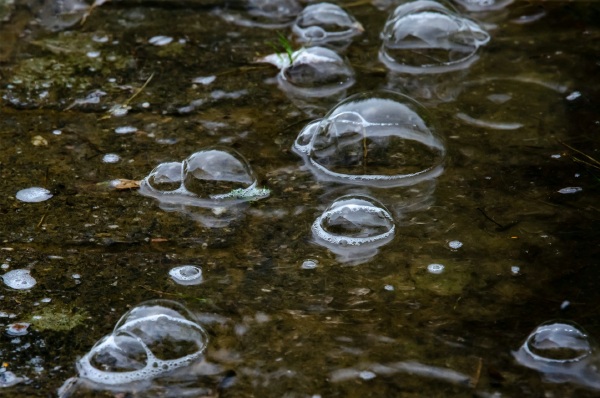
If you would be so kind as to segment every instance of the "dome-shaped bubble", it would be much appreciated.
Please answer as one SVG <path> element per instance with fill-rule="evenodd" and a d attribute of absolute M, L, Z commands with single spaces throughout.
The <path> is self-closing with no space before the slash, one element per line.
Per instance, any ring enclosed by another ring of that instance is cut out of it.
<path fill-rule="evenodd" d="M 329 3 L 317 3 L 305 7 L 301 13 L 297 17 L 292 29 L 297 38 L 298 42 L 308 46 L 331 46 L 336 49 L 343 48 L 349 44 L 354 36 L 358 35 L 364 31 L 362 25 L 351 15 L 337 5 Z"/>
<path fill-rule="evenodd" d="M 540 371 L 548 382 L 572 382 L 596 389 L 600 389 L 600 372 L 598 367 L 599 359 L 596 347 L 593 341 L 581 327 L 572 322 L 566 321 L 557 321 L 542 323 L 529 335 L 518 351 L 512 353 L 519 364 Z"/>
<path fill-rule="evenodd" d="M 245 190 L 256 184 L 256 178 L 249 165 L 245 159 L 238 153 L 234 151 L 226 149 L 208 149 L 196 152 L 183 161 L 183 184 L 186 190 L 200 198 L 205 199 L 223 199 L 229 197 L 232 192 Z"/>
<path fill-rule="evenodd" d="M 338 259 L 342 262 L 357 264 L 368 260 L 378 252 L 378 248 L 392 240 L 394 236 L 395 226 L 393 218 L 387 209 L 376 200 L 367 196 L 357 195 L 348 195 L 340 198 L 336 201 L 319 217 L 315 221 L 312 226 L 312 232 L 315 242 L 327 248 L 338 255 Z"/>
<path fill-rule="evenodd" d="M 217 9 L 213 12 L 228 22 L 241 26 L 271 29 L 278 29 L 286 27 L 290 25 L 301 11 L 302 7 L 297 0 L 247 0 L 245 3 L 245 10 L 232 9 Z"/>
<path fill-rule="evenodd" d="M 233 205 L 244 202 L 267 197 L 270 192 L 265 189 L 257 188 L 256 178 L 246 160 L 237 152 L 228 148 L 208 148 L 197 152 L 191 155 L 181 163 L 177 162 L 170 162 L 159 164 L 141 183 L 139 192 L 143 195 L 158 199 L 165 210 L 182 210 L 181 206 L 192 206 L 212 208 Z"/>
<path fill-rule="evenodd" d="M 476 59 L 476 53 L 479 47 L 486 44 L 489 40 L 489 34 L 473 21 L 461 16 L 452 10 L 437 2 L 426 0 L 418 0 L 399 5 L 389 17 L 384 26 L 381 36 L 383 43 L 379 53 L 379 59 L 392 71 L 408 73 L 438 73 L 451 71 L 469 67 Z"/>
<path fill-rule="evenodd" d="M 182 162 L 166 162 L 160 164 L 148 175 L 147 180 L 148 186 L 158 192 L 169 192 L 178 190 L 181 186 L 182 182 Z"/>
<path fill-rule="evenodd" d="M 140 304 L 125 314 L 117 324 L 112 334 L 103 338 L 85 355 L 78 361 L 77 366 L 80 377 L 101 385 L 114 386 L 146 381 L 171 373 L 175 370 L 184 367 L 201 358 L 208 339 L 206 333 L 187 309 L 178 303 L 166 300 L 156 300 Z"/>
<path fill-rule="evenodd" d="M 182 265 L 184 266 L 173 267 L 169 272 L 169 274 L 173 280 L 177 283 L 181 285 L 196 285 L 202 283 L 203 280 L 201 268 L 193 265 Z"/>
<path fill-rule="evenodd" d="M 267 62 L 277 66 L 280 70 L 277 79 L 280 89 L 300 108 L 311 114 L 314 109 L 321 115 L 333 104 L 345 97 L 347 89 L 355 84 L 355 73 L 347 59 L 328 48 L 316 46 L 302 49 L 292 53 L 290 57 L 286 54 L 272 54 L 257 60 L 257 62 Z"/>
<path fill-rule="evenodd" d="M 29 203 L 33 203 L 42 202 L 52 198 L 52 193 L 48 190 L 44 188 L 38 187 L 31 187 L 25 189 L 19 190 L 16 194 L 16 199 L 23 202 Z"/>
<path fill-rule="evenodd" d="M 442 140 L 438 137 L 426 115 L 426 109 L 408 97 L 392 92 L 381 91 L 351 96 L 333 108 L 323 119 L 312 122 L 301 131 L 294 145 L 294 150 L 303 157 L 313 173 L 322 180 L 378 187 L 391 187 L 412 185 L 438 176 L 444 170 L 442 165 L 445 155 L 445 148 Z"/>
<path fill-rule="evenodd" d="M 14 289 L 23 290 L 32 288 L 36 284 L 36 280 L 30 275 L 30 270 L 24 269 L 17 269 L 6 272 L 2 277 L 4 283 L 9 287 Z"/>
<path fill-rule="evenodd" d="M 322 97 L 335 94 L 352 86 L 355 81 L 354 76 L 354 72 L 348 61 L 333 51 L 322 47 L 313 47 L 295 52 L 292 56 L 293 62 L 282 68 L 278 77 L 283 90 L 288 91 L 294 94 L 310 97 Z"/>

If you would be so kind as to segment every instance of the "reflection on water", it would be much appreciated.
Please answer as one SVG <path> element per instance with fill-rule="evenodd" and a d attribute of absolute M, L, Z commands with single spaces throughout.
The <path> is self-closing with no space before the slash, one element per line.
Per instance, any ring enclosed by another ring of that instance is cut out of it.
<path fill-rule="evenodd" d="M 455 1 L 444 11 L 406 15 L 410 24 L 388 23 L 390 36 L 382 40 L 388 18 L 408 1 L 336 2 L 347 13 L 318 23 L 326 33 L 344 32 L 349 15 L 356 36 L 328 48 L 316 46 L 314 37 L 301 48 L 293 26 L 318 4 L 289 1 L 157 1 L 149 2 L 99 2 L 93 7 L 64 2 L 0 3 L 0 241 L 0 324 L 1 392 L 17 397 L 61 396 L 362 397 L 368 396 L 487 397 L 588 397 L 597 396 L 598 259 L 598 96 L 597 62 L 600 11 L 594 2 Z M 418 74 L 392 69 L 378 58 L 385 42 L 414 46 L 427 41 L 434 47 L 390 54 L 403 65 L 426 58 L 427 69 L 459 64 L 462 69 Z M 37 204 L 17 193 L 26 187 L 43 187 Z M 280 72 L 255 60 L 272 53 Z M 11 284 L 11 275 L 36 284 Z M 444 32 L 454 22 L 453 35 Z M 436 24 L 419 24 L 433 17 Z"/>

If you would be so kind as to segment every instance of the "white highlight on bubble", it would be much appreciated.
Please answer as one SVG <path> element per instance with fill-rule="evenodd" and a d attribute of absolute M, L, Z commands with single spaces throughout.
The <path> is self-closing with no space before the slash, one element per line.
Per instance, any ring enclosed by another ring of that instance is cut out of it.
<path fill-rule="evenodd" d="M 199 77 L 194 78 L 192 81 L 192 82 L 197 84 L 208 85 L 215 81 L 216 80 L 216 76 L 212 75 L 211 76 Z"/>
<path fill-rule="evenodd" d="M 177 283 L 181 285 L 196 285 L 202 283 L 203 277 L 201 268 L 193 265 L 182 265 L 184 266 L 173 267 L 169 272 L 169 274 L 173 280 Z"/>
<path fill-rule="evenodd" d="M 22 189 L 16 193 L 16 199 L 23 202 L 32 203 L 42 202 L 52 198 L 53 195 L 47 189 L 39 187 L 29 187 L 31 188 Z"/>
<path fill-rule="evenodd" d="M 427 267 L 427 271 L 432 274 L 440 274 L 444 272 L 445 268 L 445 266 L 441 264 L 429 264 Z"/>
<path fill-rule="evenodd" d="M 520 272 L 520 267 L 518 266 L 511 266 L 511 273 L 514 275 L 518 275 Z"/>

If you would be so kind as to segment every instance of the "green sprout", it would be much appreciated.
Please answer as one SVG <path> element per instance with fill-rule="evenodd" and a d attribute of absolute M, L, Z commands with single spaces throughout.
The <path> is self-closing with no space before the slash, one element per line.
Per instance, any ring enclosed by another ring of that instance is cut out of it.
<path fill-rule="evenodd" d="M 268 42 L 267 44 L 274 49 L 277 55 L 281 58 L 280 54 L 282 49 L 287 55 L 289 63 L 292 64 L 294 60 L 294 51 L 291 43 L 281 32 L 277 32 L 278 43 Z"/>

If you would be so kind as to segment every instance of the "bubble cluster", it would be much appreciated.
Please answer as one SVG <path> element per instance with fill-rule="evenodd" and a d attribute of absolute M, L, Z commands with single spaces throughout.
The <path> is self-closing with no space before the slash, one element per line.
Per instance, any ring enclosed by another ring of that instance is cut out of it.
<path fill-rule="evenodd" d="M 30 275 L 30 270 L 24 269 L 15 269 L 8 272 L 1 276 L 5 284 L 6 285 L 11 288 L 20 290 L 24 290 L 32 288 L 36 284 L 36 280 Z"/>
<path fill-rule="evenodd" d="M 324 118 L 310 123 L 300 132 L 293 146 L 294 151 L 301 156 L 318 179 L 348 184 L 381 187 L 409 186 L 436 177 L 442 173 L 445 154 L 445 146 L 430 124 L 426 123 L 427 113 L 423 107 L 409 98 L 397 93 L 386 91 L 378 91 L 354 95 L 341 102 L 326 114 Z"/>
<path fill-rule="evenodd" d="M 164 300 L 155 300 L 138 305 L 125 314 L 116 325 L 112 334 L 106 336 L 96 343 L 93 348 L 76 363 L 80 377 L 102 386 L 118 386 L 147 381 L 171 374 L 176 370 L 189 365 L 202 358 L 208 339 L 207 334 L 203 328 L 195 322 L 193 317 L 186 308 L 175 302 Z"/>
<path fill-rule="evenodd" d="M 303 9 L 296 19 L 292 27 L 293 32 L 297 38 L 297 41 L 307 46 L 329 46 L 335 49 L 342 49 L 351 43 L 352 38 L 362 33 L 364 29 L 360 23 L 351 15 L 343 9 L 337 5 L 323 2 L 309 5 Z"/>
<path fill-rule="evenodd" d="M 23 202 L 32 203 L 42 202 L 47 200 L 53 197 L 50 191 L 44 188 L 38 187 L 32 187 L 20 190 L 16 194 L 16 199 Z"/>
<path fill-rule="evenodd" d="M 489 40 L 489 34 L 480 27 L 477 23 L 462 16 L 438 2 L 426 0 L 420 0 L 405 3 L 397 7 L 385 23 L 381 36 L 383 42 L 379 54 L 379 58 L 390 70 L 407 73 L 440 73 L 467 68 L 477 59 L 476 54 L 479 47 L 486 44 Z"/>
<path fill-rule="evenodd" d="M 338 261 L 353 264 L 359 264 L 373 257 L 378 252 L 378 248 L 388 243 L 393 239 L 395 231 L 395 224 L 392 216 L 384 206 L 375 199 L 362 195 L 348 195 L 340 198 L 336 201 L 313 222 L 312 229 L 313 238 L 316 243 L 327 248 L 338 255 Z"/>
<path fill-rule="evenodd" d="M 169 274 L 173 280 L 177 283 L 181 285 L 196 285 L 202 283 L 203 277 L 201 268 L 193 265 L 182 265 L 184 266 L 173 267 L 169 272 Z"/>
<path fill-rule="evenodd" d="M 217 210 L 245 202 L 264 198 L 269 195 L 269 189 L 257 188 L 257 179 L 246 160 L 237 152 L 228 148 L 209 148 L 194 153 L 182 162 L 167 162 L 159 164 L 141 183 L 139 192 L 143 195 L 157 199 L 162 209 L 169 211 L 179 211 L 190 214 L 189 208 L 199 207 L 212 209 L 215 214 L 221 214 L 225 211 Z"/>
<path fill-rule="evenodd" d="M 516 360 L 522 365 L 540 372 L 547 381 L 556 383 L 571 382 L 595 389 L 600 389 L 600 371 L 597 365 L 600 359 L 594 342 L 581 327 L 570 321 L 554 321 L 544 323 L 537 327 L 527 338 L 518 350 L 512 353 Z"/>

